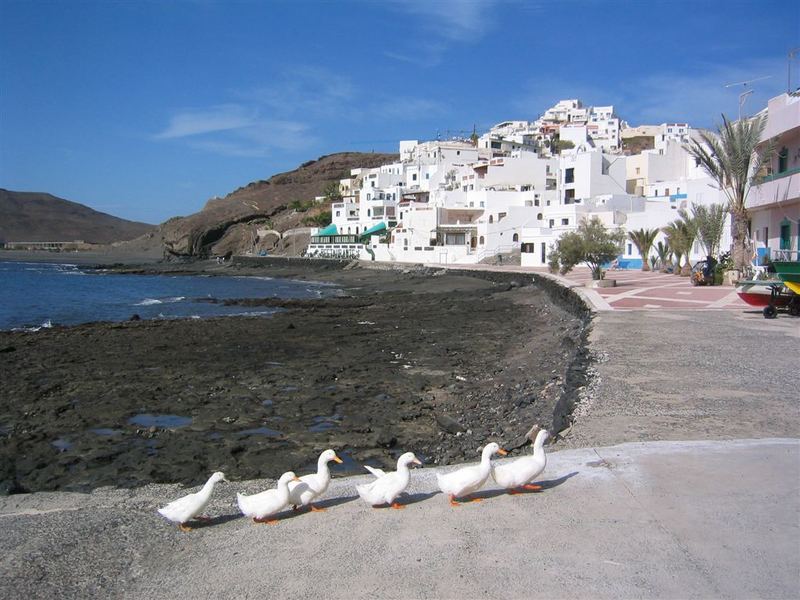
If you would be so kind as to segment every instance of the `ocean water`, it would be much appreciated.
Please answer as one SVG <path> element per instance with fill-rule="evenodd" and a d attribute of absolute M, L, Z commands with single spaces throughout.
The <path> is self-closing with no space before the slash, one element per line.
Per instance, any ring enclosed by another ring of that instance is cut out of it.
<path fill-rule="evenodd" d="M 126 321 L 136 313 L 143 319 L 204 318 L 217 316 L 254 315 L 270 315 L 278 309 L 268 307 L 225 306 L 204 301 L 210 298 L 220 299 L 277 297 L 282 298 L 314 298 L 335 295 L 339 289 L 330 285 L 264 277 L 133 275 L 104 273 L 67 264 L 0 262 L 0 330 L 29 329 L 59 325 L 72 325 L 96 321 Z"/>

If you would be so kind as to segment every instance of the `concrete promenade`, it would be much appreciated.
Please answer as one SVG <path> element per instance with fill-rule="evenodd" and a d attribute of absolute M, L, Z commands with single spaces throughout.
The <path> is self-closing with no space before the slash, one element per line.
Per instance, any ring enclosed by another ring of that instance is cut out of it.
<path fill-rule="evenodd" d="M 588 344 L 596 360 L 591 385 L 582 391 L 571 432 L 550 451 L 541 492 L 510 496 L 488 485 L 482 502 L 452 508 L 436 487 L 434 467 L 414 471 L 405 510 L 371 509 L 355 497 L 354 485 L 367 477 L 335 479 L 323 504 L 328 512 L 293 515 L 277 526 L 255 525 L 236 514 L 235 491 L 263 489 L 267 481 L 236 482 L 219 486 L 209 512 L 214 521 L 186 535 L 162 520 L 154 509 L 188 491 L 171 484 L 131 490 L 101 489 L 91 494 L 41 493 L 0 498 L 0 598 L 152 597 L 157 598 L 790 598 L 800 597 L 800 410 L 796 379 L 800 364 L 800 320 L 783 315 L 769 322 L 754 310 L 696 310 L 697 304 L 687 310 L 608 310 L 595 313 Z"/>

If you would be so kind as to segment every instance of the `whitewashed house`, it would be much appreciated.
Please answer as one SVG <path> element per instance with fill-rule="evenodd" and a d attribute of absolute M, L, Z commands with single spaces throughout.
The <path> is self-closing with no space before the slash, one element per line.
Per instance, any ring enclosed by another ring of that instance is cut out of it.
<path fill-rule="evenodd" d="M 758 149 L 763 151 L 771 142 L 774 150 L 771 160 L 750 191 L 746 204 L 751 220 L 752 241 L 758 255 L 775 257 L 777 250 L 797 261 L 800 247 L 800 92 L 782 94 L 769 100 L 767 108 L 760 114 L 766 114 L 767 122 Z"/>

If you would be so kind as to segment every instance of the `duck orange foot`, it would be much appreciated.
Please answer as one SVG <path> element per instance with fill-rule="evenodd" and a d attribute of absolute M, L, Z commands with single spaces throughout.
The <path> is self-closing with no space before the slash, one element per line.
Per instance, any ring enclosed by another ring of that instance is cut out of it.
<path fill-rule="evenodd" d="M 254 517 L 253 519 L 254 523 L 263 524 L 275 525 L 279 523 L 279 520 L 275 519 L 265 518 L 258 518 Z"/>

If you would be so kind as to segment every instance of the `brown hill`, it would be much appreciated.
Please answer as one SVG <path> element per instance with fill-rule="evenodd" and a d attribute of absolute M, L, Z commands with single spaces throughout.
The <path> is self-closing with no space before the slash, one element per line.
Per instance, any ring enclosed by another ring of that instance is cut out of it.
<path fill-rule="evenodd" d="M 84 205 L 59 198 L 47 193 L 27 192 L 19 192 L 0 189 L 0 241 L 69 241 L 82 240 L 88 243 L 104 244 L 136 238 L 154 229 L 153 225 L 125 220 L 92 209 Z"/>
<path fill-rule="evenodd" d="M 295 202 L 307 202 L 323 194 L 324 186 L 350 176 L 350 169 L 361 167 L 370 168 L 396 161 L 399 157 L 395 154 L 345 152 L 323 156 L 316 160 L 304 163 L 295 170 L 275 175 L 267 180 L 253 182 L 221 198 L 209 200 L 203 210 L 190 216 L 173 218 L 161 225 L 160 232 L 164 240 L 165 253 L 176 257 L 222 255 L 229 252 L 239 254 L 259 248 L 268 248 L 273 252 L 275 243 L 280 248 L 279 233 L 302 226 L 305 218 L 325 211 L 329 206 L 320 205 L 303 212 L 290 207 Z M 258 229 L 269 229 L 275 231 L 267 245 L 256 238 Z M 283 242 L 289 251 L 305 246 L 305 242 L 287 243 L 284 238 Z"/>

